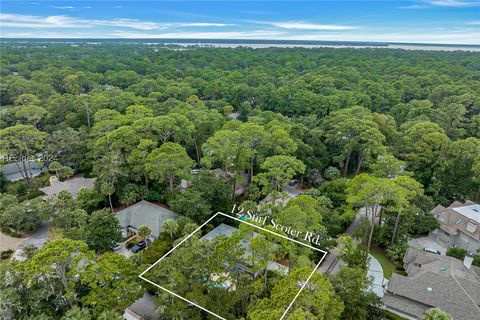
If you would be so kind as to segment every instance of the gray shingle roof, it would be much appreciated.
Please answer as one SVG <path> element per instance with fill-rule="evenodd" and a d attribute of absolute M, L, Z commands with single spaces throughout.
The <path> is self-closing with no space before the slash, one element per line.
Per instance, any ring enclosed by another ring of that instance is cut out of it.
<path fill-rule="evenodd" d="M 128 319 L 128 318 L 133 319 L 139 319 L 139 317 L 142 319 L 150 319 L 155 320 L 160 318 L 160 311 L 157 311 L 158 306 L 153 299 L 152 294 L 145 292 L 144 296 L 136 301 L 125 310 L 126 314 L 124 317 Z"/>
<path fill-rule="evenodd" d="M 119 222 L 123 227 L 132 226 L 138 229 L 139 228 L 144 225 L 148 226 L 152 232 L 152 236 L 157 237 L 163 230 L 163 223 L 168 219 L 178 219 L 180 215 L 170 210 L 154 204 L 144 200 L 143 200 L 131 206 L 117 212 L 116 215 Z"/>
<path fill-rule="evenodd" d="M 456 235 L 460 232 L 478 241 L 480 240 L 480 228 L 478 224 L 480 220 L 480 212 L 474 211 L 479 209 L 478 204 L 468 201 L 463 204 L 457 201 L 456 201 L 446 208 L 440 205 L 436 206 L 430 213 L 439 221 L 441 229 L 452 235 Z M 468 228 L 471 223 L 474 228 L 472 229 Z"/>
<path fill-rule="evenodd" d="M 387 288 L 388 295 L 384 299 L 384 305 L 417 316 L 423 313 L 422 308 L 437 307 L 452 315 L 454 319 L 469 320 L 480 320 L 480 272 L 478 268 L 474 267 L 467 269 L 460 260 L 450 257 L 436 255 L 409 247 L 405 256 L 404 261 L 407 267 L 408 277 L 393 273 Z"/>
<path fill-rule="evenodd" d="M 383 296 L 383 303 L 390 308 L 400 311 L 414 317 L 419 317 L 424 314 L 427 310 L 431 308 L 431 307 L 407 298 L 387 292 Z"/>
<path fill-rule="evenodd" d="M 95 178 L 76 177 L 65 181 L 53 181 L 50 186 L 38 189 L 48 196 L 52 196 L 57 195 L 62 191 L 68 191 L 75 199 L 81 188 L 92 189 L 94 188 L 94 184 Z"/>
<path fill-rule="evenodd" d="M 24 179 L 24 175 L 25 171 L 22 162 L 13 162 L 15 163 L 4 164 L 2 170 L 4 175 L 7 180 L 11 181 L 15 181 L 19 180 Z M 40 167 L 38 166 L 36 161 L 30 160 L 25 163 L 28 171 L 30 169 L 33 177 L 37 176 L 41 173 L 46 170 L 46 166 Z"/>

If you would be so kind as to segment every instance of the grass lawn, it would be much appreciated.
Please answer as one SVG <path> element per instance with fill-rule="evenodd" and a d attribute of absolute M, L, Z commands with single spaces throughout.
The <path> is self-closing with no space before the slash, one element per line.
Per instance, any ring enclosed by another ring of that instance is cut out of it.
<path fill-rule="evenodd" d="M 397 269 L 395 265 L 386 257 L 383 251 L 383 250 L 376 248 L 372 248 L 370 252 L 370 254 L 378 260 L 382 267 L 384 273 L 384 277 L 388 279 L 390 279 L 392 275 L 396 270 Z"/>
<path fill-rule="evenodd" d="M 395 314 L 387 310 L 385 310 L 386 314 L 386 318 L 384 319 L 399 320 L 406 320 L 406 319 Z"/>

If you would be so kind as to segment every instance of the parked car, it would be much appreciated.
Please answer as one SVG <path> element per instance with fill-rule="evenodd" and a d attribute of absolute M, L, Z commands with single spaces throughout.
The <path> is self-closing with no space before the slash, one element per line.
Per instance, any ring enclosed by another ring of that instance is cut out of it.
<path fill-rule="evenodd" d="M 112 248 L 113 251 L 117 251 L 121 249 L 121 243 L 116 243 Z"/>
<path fill-rule="evenodd" d="M 295 186 L 298 182 L 298 180 L 296 179 L 294 179 L 290 181 L 289 184 L 291 186 Z"/>
<path fill-rule="evenodd" d="M 193 169 L 188 172 L 191 174 L 199 174 L 200 170 L 201 169 Z"/>
<path fill-rule="evenodd" d="M 147 244 L 144 240 L 143 240 L 139 242 L 132 247 L 131 250 L 133 253 L 137 253 L 137 252 L 142 250 L 146 248 Z"/>
<path fill-rule="evenodd" d="M 423 248 L 423 252 L 424 251 L 436 254 L 441 255 L 441 252 L 438 250 L 431 248 Z"/>

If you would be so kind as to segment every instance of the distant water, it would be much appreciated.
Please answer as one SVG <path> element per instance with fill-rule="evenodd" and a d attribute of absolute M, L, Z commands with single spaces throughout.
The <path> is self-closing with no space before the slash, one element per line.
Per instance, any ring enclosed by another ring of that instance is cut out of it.
<path fill-rule="evenodd" d="M 196 42 L 188 43 L 166 42 L 164 43 L 186 47 L 194 46 L 203 47 L 236 48 L 237 47 L 264 48 L 274 47 L 291 48 L 299 47 L 306 48 L 320 48 L 324 47 L 331 48 L 382 48 L 393 49 L 416 50 L 450 51 L 465 51 L 480 52 L 480 46 L 454 45 L 445 45 L 437 44 L 439 45 L 411 44 L 400 44 L 388 43 L 384 45 L 366 44 L 368 45 L 348 44 L 344 44 L 340 45 L 336 44 L 303 44 L 257 43 L 202 43 Z"/>
<path fill-rule="evenodd" d="M 216 39 L 38 39 L 16 38 L 0 38 L 0 42 L 11 43 L 59 43 L 82 44 L 119 43 L 135 43 L 151 45 L 156 45 L 160 44 L 169 45 L 173 45 L 181 47 L 211 47 L 230 48 L 239 47 L 262 48 L 274 47 L 291 48 L 297 47 L 310 48 L 319 48 L 323 47 L 336 48 L 389 48 L 394 49 L 417 50 L 454 51 L 469 51 L 480 52 L 480 45 L 470 45 L 430 44 L 406 43 L 373 42 L 349 41 L 326 41 L 282 40 L 268 40 Z"/>

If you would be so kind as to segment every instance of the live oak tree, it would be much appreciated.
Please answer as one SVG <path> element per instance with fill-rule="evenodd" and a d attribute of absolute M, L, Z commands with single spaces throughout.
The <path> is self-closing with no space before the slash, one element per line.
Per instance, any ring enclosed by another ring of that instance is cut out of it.
<path fill-rule="evenodd" d="M 33 231 L 40 221 L 49 218 L 56 229 L 66 237 L 86 239 L 85 210 L 88 215 L 107 204 L 107 195 L 112 209 L 117 202 L 128 204 L 143 197 L 163 201 L 166 193 L 165 176 L 151 179 L 147 166 L 148 156 L 164 143 L 178 143 L 199 163 L 229 172 L 222 180 L 212 175 L 186 175 L 193 185 L 167 202 L 174 210 L 192 217 L 200 224 L 215 211 L 230 212 L 232 205 L 232 177 L 248 170 L 249 177 L 267 174 L 268 191 L 275 189 L 267 168 L 262 168 L 266 158 L 273 156 L 293 156 L 305 165 L 305 171 L 293 174 L 314 185 L 321 183 L 311 195 L 322 205 L 313 211 L 310 200 L 295 199 L 284 209 L 270 207 L 272 214 L 291 223 L 287 216 L 299 213 L 299 224 L 326 225 L 330 236 L 337 236 L 356 214 L 346 203 L 347 178 L 323 183 L 319 173 L 332 166 L 348 175 L 368 171 L 381 186 L 375 189 L 369 183 L 365 185 L 374 197 L 382 198 L 374 240 L 392 256 L 401 257 L 407 234 L 427 232 L 436 225 L 419 210 L 427 212 L 436 204 L 448 205 L 454 201 L 480 198 L 480 169 L 478 149 L 480 104 L 478 97 L 477 57 L 472 52 L 446 52 L 337 49 L 220 49 L 173 50 L 160 47 L 153 53 L 151 46 L 122 44 L 72 47 L 68 44 L 44 43 L 41 49 L 26 42 L 21 45 L 5 43 L 1 54 L 0 115 L 0 153 L 20 159 L 35 159 L 40 152 L 89 176 L 97 178 L 96 190 L 79 192 L 76 200 L 61 197 L 55 205 L 34 199 L 38 187 L 46 182 L 43 176 L 33 178 L 29 170 L 24 170 L 26 183 L 2 181 L 1 190 L 21 198 L 0 206 L 0 216 L 13 231 Z M 66 306 L 59 306 L 50 291 L 60 288 L 58 283 L 36 281 L 26 289 L 20 282 L 28 278 L 17 269 L 18 262 L 8 262 L 7 274 L 0 264 L 0 305 L 13 309 L 13 318 L 58 319 L 102 319 L 102 315 L 77 300 L 86 292 L 79 290 L 71 294 L 74 308 L 66 315 Z M 217 287 L 213 296 L 206 296 L 201 285 L 189 291 L 187 277 L 180 288 L 200 301 L 210 301 L 227 314 L 235 308 L 235 317 L 247 317 L 246 306 L 254 304 L 263 292 L 263 279 L 260 275 L 257 282 L 251 283 L 244 277 L 235 280 L 238 293 L 222 295 Z M 161 293 L 165 317 L 195 319 L 200 316 L 189 305 Z M 349 204 L 359 206 L 370 203 L 360 196 L 362 188 L 349 195 Z M 291 269 L 310 264 L 301 253 L 289 249 L 286 253 L 303 262 L 292 264 Z M 247 198 L 256 201 L 262 196 L 255 182 L 247 190 Z M 357 309 L 350 305 L 345 307 L 360 318 L 364 316 L 363 297 Z M 341 279 L 354 293 L 359 283 L 354 277 Z M 305 319 L 304 309 L 298 309 L 289 314 L 290 318 Z M 355 253 L 349 259 L 360 265 L 364 255 Z M 203 147 L 209 139 L 215 147 L 210 155 Z M 195 264 L 199 258 L 190 252 L 182 252 Z M 167 240 L 159 247 L 162 252 L 172 246 Z M 425 194 L 417 184 L 403 176 L 412 177 L 423 185 Z M 347 296 L 347 291 L 338 290 L 337 295 Z M 104 319 L 114 319 L 116 315 L 106 314 Z M 225 148 L 227 157 L 217 157 Z M 279 317 L 281 308 L 271 311 Z M 176 232 L 183 236 L 187 227 Z M 160 257 L 151 255 L 152 263 Z M 140 184 L 149 187 L 148 194 Z M 315 210 L 323 216 L 320 222 Z M 397 196 L 384 195 L 393 191 Z"/>
<path fill-rule="evenodd" d="M 83 305 L 92 307 L 94 315 L 98 315 L 102 312 L 108 310 L 116 310 L 121 312 L 127 307 L 144 294 L 141 281 L 138 277 L 138 272 L 132 260 L 128 259 L 121 255 L 112 253 L 105 253 L 92 263 L 81 269 L 79 275 L 81 285 L 85 286 L 87 294 L 80 298 Z"/>
<path fill-rule="evenodd" d="M 304 230 L 313 233 L 312 238 L 319 236 L 320 241 L 318 245 L 313 245 L 323 248 L 327 245 L 326 241 L 328 240 L 327 230 L 323 223 L 322 213 L 328 213 L 328 212 L 317 199 L 307 195 L 299 195 L 288 201 L 284 208 L 277 214 L 272 215 L 274 216 L 277 223 L 291 227 L 295 230 Z"/>
<path fill-rule="evenodd" d="M 366 211 L 366 215 L 370 222 L 369 234 L 366 246 L 367 246 L 367 250 L 370 250 L 376 218 L 386 204 L 391 201 L 397 192 L 401 191 L 392 180 L 372 177 L 367 174 L 360 174 L 351 181 L 347 190 L 348 194 L 347 198 L 347 202 L 358 208 L 364 207 Z"/>
<path fill-rule="evenodd" d="M 45 108 L 39 106 L 33 105 L 26 105 L 28 106 L 23 106 L 20 110 L 16 112 L 15 116 L 21 121 L 19 122 L 26 122 L 32 125 L 36 128 L 38 128 L 38 125 L 41 120 L 47 116 L 48 112 Z"/>
<path fill-rule="evenodd" d="M 86 228 L 86 236 L 85 240 L 88 244 L 89 248 L 98 252 L 102 253 L 113 247 L 117 243 L 121 241 L 121 227 L 119 224 L 117 217 L 107 210 L 106 209 L 93 212 L 89 218 Z"/>
<path fill-rule="evenodd" d="M 23 285 L 30 289 L 39 286 L 42 293 L 41 299 L 46 302 L 52 299 L 56 310 L 63 310 L 67 309 L 73 305 L 75 297 L 74 292 L 76 280 L 79 272 L 80 261 L 84 261 L 92 257 L 88 250 L 87 246 L 84 242 L 65 239 L 49 242 L 42 248 L 30 259 L 23 263 L 17 265 L 18 270 L 23 274 Z"/>
<path fill-rule="evenodd" d="M 384 156 L 380 156 L 371 166 L 372 173 L 374 176 L 386 178 L 393 178 L 403 173 L 404 173 L 406 165 L 404 161 L 398 159 L 392 155 L 386 155 Z"/>
<path fill-rule="evenodd" d="M 336 154 L 333 159 L 338 163 L 343 166 L 343 175 L 346 176 L 348 172 L 350 163 L 353 155 L 357 154 L 357 167 L 354 174 L 358 174 L 364 163 L 372 161 L 377 156 L 385 152 L 385 137 L 379 129 L 378 124 L 373 119 L 371 114 L 367 109 L 359 107 L 352 107 L 354 108 L 340 110 L 333 113 L 326 118 L 324 124 L 324 135 L 326 143 L 336 149 Z"/>
<path fill-rule="evenodd" d="M 272 241 L 270 241 L 262 236 L 258 236 L 252 238 L 249 245 L 251 254 L 247 260 L 249 261 L 252 266 L 252 271 L 255 273 L 259 272 L 263 273 L 264 287 L 264 296 L 267 292 L 268 274 L 268 267 L 271 261 L 275 261 L 278 256 L 278 252 L 274 245 Z"/>
<path fill-rule="evenodd" d="M 226 180 L 230 174 L 233 175 L 234 181 L 233 185 L 232 198 L 234 198 L 236 187 L 236 182 L 237 176 L 241 169 L 246 168 L 248 159 L 252 153 L 242 141 L 242 137 L 241 132 L 229 130 L 219 130 L 203 144 L 202 148 L 204 156 L 202 162 L 206 167 L 211 168 L 216 165 L 221 167 L 224 171 L 224 179 Z"/>
<path fill-rule="evenodd" d="M 305 170 L 305 165 L 299 160 L 291 156 L 278 155 L 266 158 L 260 168 L 264 171 L 254 176 L 254 181 L 260 185 L 264 194 L 268 194 L 272 191 L 280 191 L 296 174 L 302 174 Z"/>
<path fill-rule="evenodd" d="M 397 177 L 393 180 L 395 184 L 399 187 L 397 192 L 393 200 L 393 204 L 390 204 L 386 207 L 390 210 L 394 212 L 396 211 L 396 215 L 394 227 L 391 240 L 391 244 L 393 245 L 397 238 L 397 233 L 401 215 L 404 214 L 409 214 L 413 215 L 417 213 L 416 211 L 417 209 L 414 204 L 414 198 L 420 198 L 423 194 L 424 190 L 422 185 L 414 179 L 408 176 L 403 175 Z"/>
<path fill-rule="evenodd" d="M 414 177 L 426 187 L 424 188 L 433 194 L 438 194 L 438 191 L 441 187 L 441 181 L 436 179 L 436 174 L 441 172 L 446 169 L 447 165 L 444 155 L 447 151 L 451 142 L 445 134 L 438 132 L 434 132 L 423 135 L 413 146 L 413 150 L 407 155 L 407 168 L 415 173 Z"/>
<path fill-rule="evenodd" d="M 268 134 L 265 130 L 264 127 L 256 124 L 247 122 L 241 126 L 239 130 L 242 137 L 243 142 L 251 152 L 248 160 L 249 164 L 248 169 L 248 182 L 250 183 L 254 175 L 254 167 L 258 159 L 262 159 L 265 155 L 271 146 L 271 141 Z"/>
<path fill-rule="evenodd" d="M 127 160 L 128 164 L 132 171 L 134 180 L 139 181 L 143 178 L 147 190 L 149 185 L 148 176 L 146 169 L 147 158 L 149 154 L 155 147 L 155 142 L 149 139 L 141 139 L 137 147 L 128 155 Z"/>
<path fill-rule="evenodd" d="M 218 111 L 210 109 L 204 108 L 194 108 L 191 112 L 186 115 L 193 124 L 194 126 L 194 130 L 192 134 L 193 141 L 198 163 L 200 163 L 202 154 L 201 153 L 201 147 L 206 141 L 216 130 L 220 128 L 224 121 L 224 119 Z"/>
<path fill-rule="evenodd" d="M 31 125 L 17 124 L 17 125 L 0 130 L 0 152 L 13 158 L 19 171 L 24 179 L 30 184 L 32 183 L 32 171 L 29 161 L 34 161 L 36 157 L 36 153 L 40 152 L 45 144 L 45 140 L 47 133 L 40 131 Z"/>
<path fill-rule="evenodd" d="M 198 223 L 203 222 L 211 215 L 212 211 L 211 201 L 206 198 L 204 193 L 199 189 L 194 186 L 176 195 L 175 198 L 169 201 L 168 204 L 173 211 L 182 214 L 189 217 Z M 229 196 L 229 189 L 225 190 L 226 191 Z"/>
<path fill-rule="evenodd" d="M 174 179 L 177 177 L 181 177 L 186 175 L 189 169 L 193 167 L 194 162 L 187 154 L 184 147 L 178 144 L 169 142 L 163 144 L 158 148 L 153 150 L 147 157 L 146 170 L 149 174 L 150 178 L 158 180 L 162 179 L 166 179 L 169 185 L 170 191 L 173 195 L 174 183 Z"/>
<path fill-rule="evenodd" d="M 123 177 L 128 176 L 124 165 L 124 161 L 122 156 L 118 150 L 114 151 L 116 150 L 107 153 L 97 160 L 95 161 L 93 170 L 97 178 L 95 183 L 101 193 L 108 196 L 111 211 L 113 212 L 113 205 L 112 196 L 116 190 L 117 184 Z"/>
<path fill-rule="evenodd" d="M 77 209 L 65 208 L 59 212 L 53 221 L 53 225 L 59 228 L 61 228 L 63 235 L 71 239 L 78 240 L 85 240 L 86 238 L 87 230 L 86 230 L 89 217 L 86 211 L 82 209 Z"/>
<path fill-rule="evenodd" d="M 371 283 L 370 279 L 365 277 L 365 270 L 360 268 L 342 267 L 340 271 L 336 274 L 328 277 L 333 287 L 336 294 L 343 302 L 344 309 L 340 319 L 351 320 L 365 320 L 369 318 L 369 306 L 380 305 L 380 299 L 373 291 L 369 290 Z"/>
<path fill-rule="evenodd" d="M 29 200 L 19 203 L 14 196 L 6 194 L 0 194 L 0 226 L 5 229 L 9 229 L 12 231 L 19 233 L 32 232 L 36 230 L 41 223 L 42 219 L 46 217 L 43 211 L 43 200 L 39 198 Z"/>
<path fill-rule="evenodd" d="M 476 194 L 476 199 L 479 200 L 480 200 L 480 158 L 477 158 L 474 163 L 472 167 L 473 178 L 473 182 L 474 181 L 479 185 Z"/>
<path fill-rule="evenodd" d="M 39 249 L 25 261 L 0 265 L 0 297 L 0 315 L 19 317 L 28 314 L 37 319 L 120 319 L 119 313 L 123 313 L 125 307 L 131 304 L 143 294 L 142 285 L 137 276 L 136 268 L 132 261 L 118 254 L 108 254 L 95 258 L 92 252 L 88 251 L 87 245 L 83 242 L 66 239 L 49 241 L 44 247 Z"/>
<path fill-rule="evenodd" d="M 307 283 L 308 288 L 302 290 L 294 305 L 287 315 L 285 319 L 307 319 L 330 320 L 340 319 L 340 316 L 344 308 L 342 301 L 335 296 L 333 288 L 329 281 L 325 279 L 321 274 L 315 272 Z M 293 300 L 303 284 L 313 271 L 309 268 L 302 268 L 294 271 L 289 275 L 281 280 L 273 287 L 270 297 L 262 299 L 250 305 L 247 311 L 247 320 L 273 320 L 281 318 L 284 314 L 285 310 Z"/>

